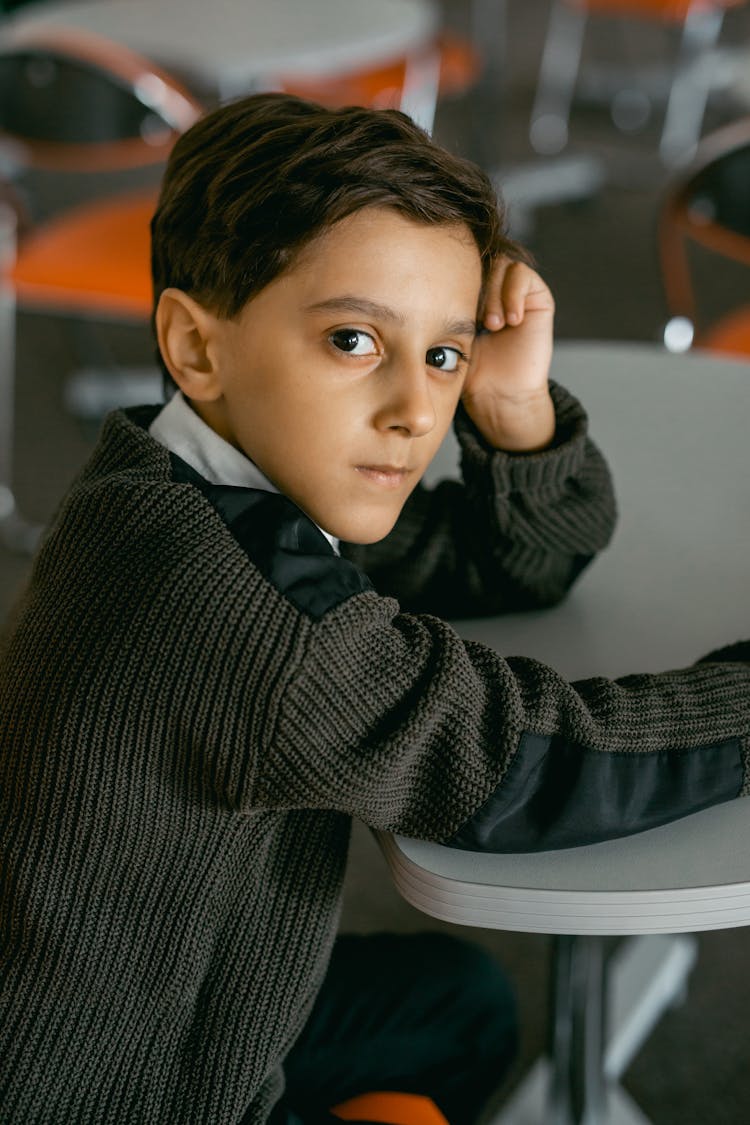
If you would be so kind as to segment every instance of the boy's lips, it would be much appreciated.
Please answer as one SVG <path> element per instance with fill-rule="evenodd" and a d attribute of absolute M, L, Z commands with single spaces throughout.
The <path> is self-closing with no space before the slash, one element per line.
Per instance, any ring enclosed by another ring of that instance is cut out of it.
<path fill-rule="evenodd" d="M 406 467 L 396 465 L 379 464 L 375 465 L 355 465 L 356 471 L 373 483 L 392 488 L 397 488 L 412 471 Z"/>

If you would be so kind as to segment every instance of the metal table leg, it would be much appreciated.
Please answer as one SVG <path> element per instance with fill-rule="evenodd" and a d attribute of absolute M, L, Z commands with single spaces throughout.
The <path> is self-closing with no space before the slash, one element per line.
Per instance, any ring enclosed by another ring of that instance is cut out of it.
<path fill-rule="evenodd" d="M 560 936 L 555 939 L 552 988 L 552 1014 L 550 1056 L 552 1063 L 547 1120 L 550 1125 L 604 1125 L 607 1115 L 604 1063 L 605 1008 L 604 951 L 603 938 L 592 936 L 581 937 Z"/>
<path fill-rule="evenodd" d="M 688 979 L 697 959 L 697 941 L 691 934 L 629 937 L 606 962 L 606 980 L 602 966 L 603 938 L 558 938 L 553 950 L 549 1055 L 539 1058 L 507 1101 L 485 1125 L 545 1125 L 596 1120 L 611 1125 L 652 1125 L 618 1081 L 665 1011 L 684 1000 Z M 602 1052 L 597 1047 L 597 1031 L 601 1027 L 600 1010 L 606 1027 Z M 601 1096 L 600 1117 L 580 1115 L 589 1107 L 596 1109 L 598 1092 Z M 592 1076 L 590 1066 L 598 1054 L 601 1070 Z M 598 950 L 585 949 L 585 942 L 598 943 Z M 601 1001 L 596 1000 L 597 978 L 601 986 Z"/>

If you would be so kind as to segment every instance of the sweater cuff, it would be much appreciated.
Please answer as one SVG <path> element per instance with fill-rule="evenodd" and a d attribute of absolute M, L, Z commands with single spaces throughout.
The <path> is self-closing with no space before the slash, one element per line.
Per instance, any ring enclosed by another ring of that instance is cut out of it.
<path fill-rule="evenodd" d="M 549 387 L 556 418 L 556 429 L 552 445 L 541 451 L 533 453 L 510 453 L 496 449 L 490 445 L 470 418 L 461 403 L 455 415 L 454 428 L 461 447 L 461 464 L 464 481 L 468 485 L 490 472 L 495 488 L 501 493 L 555 490 L 571 477 L 578 474 L 586 456 L 588 417 L 580 402 L 566 389 L 550 379 Z"/>
<path fill-rule="evenodd" d="M 750 662 L 750 640 L 744 640 L 716 649 L 701 658 L 697 663 L 718 662 Z"/>

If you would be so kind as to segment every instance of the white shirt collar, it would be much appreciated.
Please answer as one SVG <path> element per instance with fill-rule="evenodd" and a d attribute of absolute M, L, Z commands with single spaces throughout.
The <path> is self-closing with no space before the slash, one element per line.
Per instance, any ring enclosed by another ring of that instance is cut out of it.
<path fill-rule="evenodd" d="M 214 431 L 190 406 L 180 391 L 177 391 L 156 417 L 149 428 L 150 436 L 181 458 L 212 484 L 256 488 L 276 493 L 280 492 L 249 458 Z M 334 550 L 338 555 L 338 540 L 320 528 Z"/>

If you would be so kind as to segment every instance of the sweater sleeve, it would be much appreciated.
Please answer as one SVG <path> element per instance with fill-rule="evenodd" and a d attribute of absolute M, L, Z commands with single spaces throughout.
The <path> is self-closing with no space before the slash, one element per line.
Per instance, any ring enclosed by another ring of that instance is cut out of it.
<path fill-rule="evenodd" d="M 557 603 L 586 565 L 610 541 L 616 515 L 612 481 L 604 458 L 588 436 L 588 418 L 579 402 L 561 386 L 550 383 L 558 423 L 553 447 L 536 454 L 510 454 L 491 448 L 462 408 L 457 412 L 455 426 L 461 449 L 463 483 L 447 479 L 431 490 L 419 485 L 410 497 L 393 531 L 382 542 L 369 546 L 342 545 L 342 554 L 369 575 L 379 593 L 397 598 L 404 609 L 457 618 L 537 607 Z"/>
<path fill-rule="evenodd" d="M 449 625 L 435 618 L 400 613 L 395 602 L 367 592 L 338 606 L 312 627 L 305 657 L 288 681 L 275 730 L 256 775 L 253 804 L 271 807 L 319 807 L 353 814 L 372 827 L 476 850 L 519 852 L 574 846 L 637 832 L 746 793 L 750 733 L 750 662 L 710 662 L 656 675 L 634 675 L 614 681 L 597 678 L 570 684 L 550 668 L 529 658 L 503 658 L 481 644 L 463 641 Z"/>

